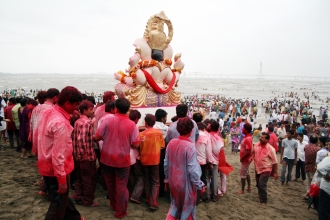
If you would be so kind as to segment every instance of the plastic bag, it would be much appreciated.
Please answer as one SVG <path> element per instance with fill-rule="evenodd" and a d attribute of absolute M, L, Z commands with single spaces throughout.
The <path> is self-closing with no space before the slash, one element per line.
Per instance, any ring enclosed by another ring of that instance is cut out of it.
<path fill-rule="evenodd" d="M 320 186 L 321 177 L 320 176 L 317 171 L 316 173 L 315 171 L 315 173 L 311 182 L 310 189 L 309 193 L 311 197 L 317 197 L 319 196 Z"/>

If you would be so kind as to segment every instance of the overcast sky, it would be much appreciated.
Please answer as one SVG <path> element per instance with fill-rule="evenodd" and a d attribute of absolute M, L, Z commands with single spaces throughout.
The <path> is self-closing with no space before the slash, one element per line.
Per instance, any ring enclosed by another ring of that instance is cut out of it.
<path fill-rule="evenodd" d="M 0 0 L 0 72 L 15 73 L 94 73 L 105 72 L 110 73 L 127 68 L 128 59 L 134 52 L 133 42 L 137 38 L 143 37 L 144 30 L 149 17 L 163 10 L 174 26 L 174 35 L 171 44 L 175 53 L 182 52 L 182 59 L 186 65 L 184 69 L 186 73 L 199 72 L 206 74 L 241 75 L 255 75 L 259 73 L 260 64 L 262 60 L 264 75 L 297 75 L 330 76 L 330 0 L 324 0 L 223 0 L 205 0 L 201 1 L 165 0 L 161 1 L 153 0 L 99 0 L 95 1 L 71 0 L 21 0 Z"/>

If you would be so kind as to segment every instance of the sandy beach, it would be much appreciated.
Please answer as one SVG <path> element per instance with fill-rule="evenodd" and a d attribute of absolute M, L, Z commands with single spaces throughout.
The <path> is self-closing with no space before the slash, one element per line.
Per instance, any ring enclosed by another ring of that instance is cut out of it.
<path fill-rule="evenodd" d="M 253 166 L 250 172 L 252 179 L 252 192 L 241 195 L 235 194 L 240 188 L 239 166 L 240 168 L 239 154 L 231 154 L 231 146 L 227 145 L 226 150 L 227 160 L 235 169 L 227 178 L 227 192 L 218 202 L 200 203 L 197 207 L 197 219 L 203 220 L 212 219 L 258 219 L 262 220 L 271 219 L 317 219 L 317 213 L 314 209 L 307 210 L 308 203 L 301 198 L 307 188 L 300 182 L 290 182 L 290 185 L 282 187 L 279 180 L 275 181 L 270 179 L 268 185 L 268 206 L 263 206 L 259 205 L 258 201 L 254 175 Z M 49 203 L 46 198 L 38 195 L 39 187 L 34 184 L 40 179 L 36 165 L 36 157 L 25 159 L 20 158 L 20 154 L 13 149 L 10 149 L 7 143 L 4 143 L 5 151 L 0 153 L 0 165 L 1 169 L 0 182 L 0 219 L 25 220 L 35 220 L 44 219 Z M 128 203 L 128 209 L 129 215 L 123 219 L 135 220 L 140 219 L 165 219 L 169 206 L 170 199 L 168 193 L 167 196 L 158 199 L 160 207 L 158 211 L 150 212 L 143 198 L 142 204 L 138 204 Z M 76 205 L 81 214 L 88 220 L 98 220 L 115 219 L 113 216 L 114 212 L 109 207 L 109 200 L 105 199 L 106 191 L 98 184 L 95 196 L 97 201 L 100 203 L 100 207 L 93 208 Z M 70 196 L 73 196 L 73 190 L 70 190 Z M 279 173 L 281 169 L 279 165 Z"/>
<path fill-rule="evenodd" d="M 257 197 L 257 190 L 254 186 L 252 192 L 241 195 L 235 194 L 240 188 L 239 166 L 239 154 L 231 154 L 231 146 L 227 145 L 226 149 L 227 161 L 234 166 L 235 170 L 227 177 L 227 192 L 218 202 L 202 203 L 197 206 L 197 219 L 287 219 L 317 219 L 317 213 L 314 209 L 307 210 L 308 203 L 302 199 L 307 187 L 300 182 L 291 182 L 289 186 L 280 187 L 280 182 L 270 179 L 268 186 L 269 199 L 267 206 L 260 206 Z M 4 143 L 5 151 L 0 153 L 0 165 L 1 169 L 0 182 L 0 219 L 25 219 L 30 220 L 44 219 L 49 203 L 46 198 L 38 195 L 39 187 L 34 184 L 40 179 L 35 163 L 37 158 L 20 159 L 20 153 L 8 147 L 8 143 Z M 296 81 L 260 80 L 248 79 L 244 80 L 234 79 L 194 79 L 182 78 L 178 88 L 183 96 L 195 94 L 219 94 L 226 97 L 268 100 L 276 96 L 281 99 L 283 93 L 291 91 L 298 92 L 299 97 L 304 100 L 303 93 L 315 91 L 324 100 L 329 94 L 328 83 L 317 81 Z M 47 89 L 53 87 L 60 89 L 67 85 L 72 85 L 83 91 L 93 91 L 102 93 L 107 90 L 113 90 L 113 86 L 117 83 L 111 76 L 95 76 L 90 79 L 88 75 L 83 77 L 75 76 L 66 76 L 64 81 L 59 79 L 55 76 L 26 76 L 25 84 L 18 84 L 25 80 L 17 81 L 16 78 L 21 76 L 12 75 L 3 78 L 2 89 L 24 86 L 28 89 L 42 88 Z M 137 205 L 129 202 L 128 209 L 129 215 L 124 219 L 165 219 L 169 206 L 170 200 L 168 195 L 159 199 L 160 209 L 154 213 L 150 211 L 145 203 Z M 105 199 L 106 192 L 99 183 L 96 192 L 96 200 L 100 203 L 100 207 L 92 208 L 77 206 L 82 215 L 88 219 L 114 219 L 113 214 L 109 207 L 109 200 Z M 318 107 L 327 104 L 320 100 L 310 99 L 316 116 L 318 116 Z M 257 123 L 266 124 L 268 118 L 263 109 L 256 119 Z M 255 186 L 253 167 L 251 169 L 252 185 Z M 73 193 L 71 189 L 70 193 L 71 197 Z"/>

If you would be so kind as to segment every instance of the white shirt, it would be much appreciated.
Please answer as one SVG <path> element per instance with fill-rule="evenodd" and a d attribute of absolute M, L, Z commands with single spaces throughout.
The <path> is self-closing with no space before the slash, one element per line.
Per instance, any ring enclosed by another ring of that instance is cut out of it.
<path fill-rule="evenodd" d="M 4 118 L 4 108 L 7 106 L 5 101 L 2 99 L 1 104 L 0 112 L 0 116 Z"/>
<path fill-rule="evenodd" d="M 319 174 L 320 175 L 322 176 L 320 184 L 320 189 L 324 190 L 329 196 L 330 194 L 330 182 L 328 182 L 322 177 L 325 176 L 330 176 L 330 156 L 326 157 L 317 165 L 317 170 Z"/>
<path fill-rule="evenodd" d="M 304 162 L 305 162 L 305 153 L 304 149 L 305 147 L 308 143 L 309 142 L 302 141 L 300 144 L 300 141 L 296 141 L 298 142 L 298 146 L 297 153 L 298 159 L 299 159 Z"/>
<path fill-rule="evenodd" d="M 168 130 L 168 126 L 166 125 L 162 122 L 156 121 L 154 126 L 152 127 L 160 130 L 161 130 L 163 137 L 165 140 Z"/>
<path fill-rule="evenodd" d="M 295 150 L 298 146 L 298 145 L 297 141 L 293 139 L 290 140 L 287 138 L 282 141 L 282 147 L 284 148 L 283 157 L 284 158 L 291 159 L 295 159 Z"/>
<path fill-rule="evenodd" d="M 309 143 L 309 139 L 307 135 L 304 135 L 303 137 L 303 141 L 307 142 L 308 143 Z"/>
<path fill-rule="evenodd" d="M 130 150 L 130 165 L 134 165 L 136 162 L 136 160 L 140 160 L 140 153 L 138 148 L 135 148 L 131 147 Z M 136 127 L 138 128 L 137 124 Z"/>
<path fill-rule="evenodd" d="M 328 150 L 326 148 L 322 148 L 317 152 L 316 163 L 316 164 L 320 163 L 327 155 L 328 154 Z"/>
<path fill-rule="evenodd" d="M 217 116 L 216 117 L 216 113 L 217 112 L 213 111 L 211 112 L 210 113 L 210 117 L 211 119 L 216 120 Z"/>
<path fill-rule="evenodd" d="M 224 120 L 220 118 L 219 120 L 219 124 L 221 128 L 222 129 L 223 129 L 224 121 Z"/>

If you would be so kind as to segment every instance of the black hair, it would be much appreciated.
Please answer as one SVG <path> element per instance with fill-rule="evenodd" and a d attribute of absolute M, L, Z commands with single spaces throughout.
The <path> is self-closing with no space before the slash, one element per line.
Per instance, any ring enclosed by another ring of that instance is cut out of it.
<path fill-rule="evenodd" d="M 56 96 L 58 96 L 60 92 L 59 91 L 59 90 L 55 88 L 52 88 L 48 89 L 46 93 L 46 97 L 47 99 L 51 99 Z"/>
<path fill-rule="evenodd" d="M 166 117 L 168 113 L 164 110 L 162 109 L 157 109 L 155 113 L 156 121 L 161 121 L 162 118 Z"/>
<path fill-rule="evenodd" d="M 105 112 L 111 112 L 111 110 L 115 109 L 115 101 L 113 100 L 109 100 L 105 105 Z"/>
<path fill-rule="evenodd" d="M 176 113 L 178 117 L 179 118 L 186 117 L 187 115 L 188 110 L 188 106 L 184 104 L 180 104 L 176 106 Z"/>
<path fill-rule="evenodd" d="M 260 134 L 266 136 L 266 139 L 269 140 L 270 138 L 270 137 L 269 133 L 265 132 L 263 132 Z"/>
<path fill-rule="evenodd" d="M 119 98 L 115 101 L 115 105 L 118 110 L 118 112 L 122 114 L 126 114 L 128 111 L 130 107 L 130 103 L 126 98 L 122 97 L 120 98 Z"/>
<path fill-rule="evenodd" d="M 311 135 L 309 141 L 310 139 L 310 143 L 315 144 L 317 143 L 319 139 L 317 135 L 315 134 L 313 134 Z"/>
<path fill-rule="evenodd" d="M 202 114 L 197 112 L 198 113 L 194 113 L 193 115 L 193 119 L 196 123 L 201 122 L 202 122 L 203 118 L 203 115 Z"/>

